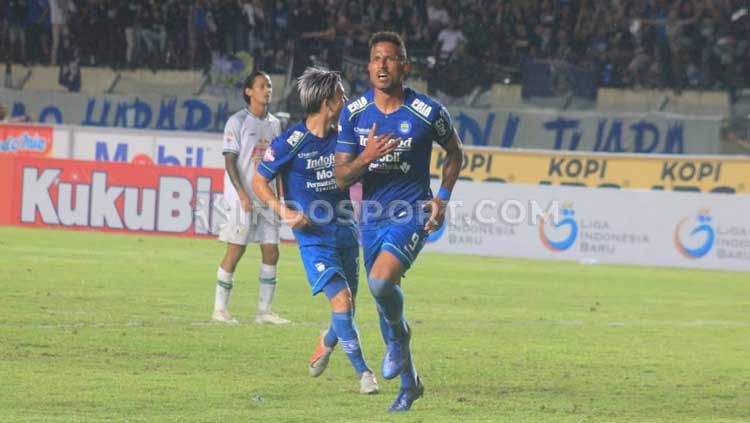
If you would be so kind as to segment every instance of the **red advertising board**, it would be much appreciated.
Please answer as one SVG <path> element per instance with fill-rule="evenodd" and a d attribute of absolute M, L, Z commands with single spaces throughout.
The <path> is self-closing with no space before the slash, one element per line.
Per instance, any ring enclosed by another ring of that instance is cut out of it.
<path fill-rule="evenodd" d="M 14 155 L 40 157 L 48 157 L 52 154 L 53 138 L 53 127 L 41 125 L 10 124 L 4 123 L 0 125 L 0 156 L 7 155 Z"/>
<path fill-rule="evenodd" d="M 190 236 L 208 236 L 215 214 L 213 205 L 216 196 L 223 191 L 223 171 L 216 169 L 138 165 L 122 163 L 66 160 L 16 156 L 0 156 L 0 176 L 4 182 L 0 192 L 0 224 L 133 233 Z"/>

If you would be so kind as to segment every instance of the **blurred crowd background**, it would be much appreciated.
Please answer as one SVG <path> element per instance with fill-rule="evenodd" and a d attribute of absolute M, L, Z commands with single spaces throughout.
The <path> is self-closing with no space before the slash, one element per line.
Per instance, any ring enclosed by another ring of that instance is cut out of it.
<path fill-rule="evenodd" d="M 731 92 L 750 85 L 750 0 L 288 0 L 0 0 L 0 60 L 23 64 L 57 65 L 74 59 L 84 66 L 100 66 L 118 69 L 208 69 L 220 58 L 250 53 L 256 66 L 271 72 L 286 72 L 291 62 L 295 73 L 313 63 L 340 69 L 350 60 L 367 60 L 367 39 L 372 32 L 389 28 L 404 35 L 417 72 L 430 82 L 430 89 L 441 88 L 462 95 L 473 86 L 487 86 L 499 82 L 510 83 L 519 81 L 524 60 L 537 59 L 570 63 L 593 72 L 599 86 L 669 88 L 678 93 L 684 89 L 725 89 Z"/>

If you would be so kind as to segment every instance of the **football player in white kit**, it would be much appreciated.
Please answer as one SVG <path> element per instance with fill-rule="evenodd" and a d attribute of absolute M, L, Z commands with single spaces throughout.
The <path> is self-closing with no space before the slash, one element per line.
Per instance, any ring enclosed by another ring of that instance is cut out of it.
<path fill-rule="evenodd" d="M 250 186 L 257 167 L 272 139 L 278 136 L 281 130 L 279 120 L 267 111 L 272 92 L 271 79 L 265 72 L 255 71 L 245 79 L 243 94 L 247 107 L 232 115 L 226 122 L 223 139 L 223 154 L 225 158 L 224 195 L 227 222 L 219 231 L 219 240 L 226 243 L 227 248 L 218 270 L 214 309 L 211 320 L 226 323 L 237 323 L 228 310 L 235 269 L 249 242 L 259 243 L 262 257 L 259 274 L 259 302 L 255 323 L 287 324 L 289 320 L 282 318 L 270 310 L 276 286 L 276 267 L 279 255 L 279 223 L 271 209 L 265 209 L 257 199 Z"/>

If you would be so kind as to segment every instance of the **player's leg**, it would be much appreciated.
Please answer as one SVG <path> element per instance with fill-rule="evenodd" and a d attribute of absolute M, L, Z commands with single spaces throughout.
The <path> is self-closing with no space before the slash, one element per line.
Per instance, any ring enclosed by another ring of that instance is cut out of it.
<path fill-rule="evenodd" d="M 381 248 L 367 275 L 370 289 L 385 317 L 390 332 L 382 368 L 384 378 L 390 378 L 401 375 L 401 389 L 396 399 L 389 409 L 390 412 L 408 411 L 415 400 L 422 396 L 424 388 L 414 366 L 410 349 L 411 331 L 404 315 L 404 299 L 400 284 L 402 275 L 409 269 L 424 245 L 427 236 L 416 216 L 409 224 L 385 226 Z"/>
<path fill-rule="evenodd" d="M 370 290 L 376 302 L 379 312 L 384 320 L 387 327 L 386 341 L 387 347 L 381 370 L 384 378 L 389 379 L 393 378 L 400 374 L 406 366 L 408 361 L 408 348 L 409 334 L 404 316 L 404 299 L 400 284 L 401 276 L 406 269 L 400 260 L 395 255 L 383 249 L 378 255 L 372 266 L 368 275 L 368 282 Z"/>
<path fill-rule="evenodd" d="M 237 323 L 237 320 L 233 319 L 228 311 L 231 293 L 234 282 L 234 274 L 237 266 L 246 249 L 249 238 L 250 223 L 248 214 L 244 212 L 238 202 L 229 201 L 226 208 L 228 218 L 226 223 L 219 232 L 218 239 L 226 244 L 226 251 L 217 271 L 217 282 L 215 292 L 215 302 L 212 320 L 227 323 Z"/>
<path fill-rule="evenodd" d="M 252 235 L 251 239 L 260 244 L 261 260 L 259 275 L 259 297 L 255 323 L 284 324 L 291 322 L 279 316 L 271 310 L 277 284 L 277 265 L 279 257 L 279 250 L 278 245 L 280 240 L 279 231 L 279 223 L 270 213 L 270 209 L 255 207 L 252 216 L 253 220 L 251 229 Z"/>
<path fill-rule="evenodd" d="M 368 278 L 373 265 L 381 249 L 384 232 L 374 225 L 372 226 L 364 226 L 360 227 L 362 236 L 363 250 L 363 255 L 366 273 Z M 379 326 L 384 344 L 387 344 L 390 336 L 390 331 L 388 323 L 383 311 L 376 301 L 376 308 L 379 319 Z"/>
<path fill-rule="evenodd" d="M 340 274 L 336 274 L 323 288 L 330 302 L 331 310 L 332 326 L 344 351 L 360 378 L 360 392 L 364 394 L 373 394 L 378 392 L 379 388 L 373 372 L 367 365 L 362 352 L 358 333 L 354 324 L 352 294 L 346 281 Z"/>
<path fill-rule="evenodd" d="M 284 324 L 290 323 L 290 321 L 279 316 L 275 313 L 271 311 L 271 308 L 277 284 L 277 266 L 279 255 L 278 244 L 260 244 L 261 256 L 262 256 L 259 274 L 259 293 L 258 308 L 255 321 L 259 323 Z"/>
<path fill-rule="evenodd" d="M 217 271 L 217 280 L 215 292 L 215 299 L 214 310 L 212 316 L 212 320 L 225 323 L 238 323 L 236 319 L 232 318 L 228 310 L 231 293 L 234 282 L 234 272 L 238 263 L 245 251 L 246 245 L 233 244 L 228 242 L 225 254 Z"/>

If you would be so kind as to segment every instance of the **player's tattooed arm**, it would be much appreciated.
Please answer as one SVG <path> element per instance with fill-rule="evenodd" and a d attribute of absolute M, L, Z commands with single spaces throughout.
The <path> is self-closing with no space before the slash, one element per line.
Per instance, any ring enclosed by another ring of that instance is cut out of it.
<path fill-rule="evenodd" d="M 459 176 L 462 165 L 463 157 L 462 143 L 458 135 L 454 129 L 452 134 L 444 147 L 446 154 L 446 159 L 442 171 L 442 178 L 441 187 L 447 189 L 448 191 L 452 191 Z"/>
<path fill-rule="evenodd" d="M 396 150 L 401 141 L 401 138 L 392 138 L 392 133 L 376 136 L 375 132 L 378 126 L 374 123 L 368 134 L 367 143 L 364 150 L 356 157 L 350 153 L 337 152 L 335 156 L 335 171 L 336 183 L 339 188 L 343 190 L 347 189 L 358 181 L 367 171 L 371 163 Z"/>
<path fill-rule="evenodd" d="M 463 158 L 462 143 L 454 129 L 452 134 L 447 142 L 444 146 L 446 153 L 446 159 L 442 171 L 441 190 L 444 189 L 451 193 L 460 173 Z M 436 230 L 443 224 L 447 202 L 437 196 L 428 203 L 427 207 L 430 211 L 430 217 L 424 228 L 428 232 L 432 232 Z"/>
<path fill-rule="evenodd" d="M 238 194 L 242 207 L 245 212 L 250 212 L 252 208 L 252 202 L 241 181 L 241 178 L 237 164 L 238 155 L 230 152 L 224 153 L 225 161 L 225 166 L 231 182 Z"/>
<path fill-rule="evenodd" d="M 311 224 L 310 218 L 303 213 L 287 208 L 284 204 L 274 193 L 266 177 L 259 173 L 255 173 L 252 182 L 252 188 L 254 192 L 262 202 L 274 211 L 291 229 L 296 230 L 301 229 Z"/>

